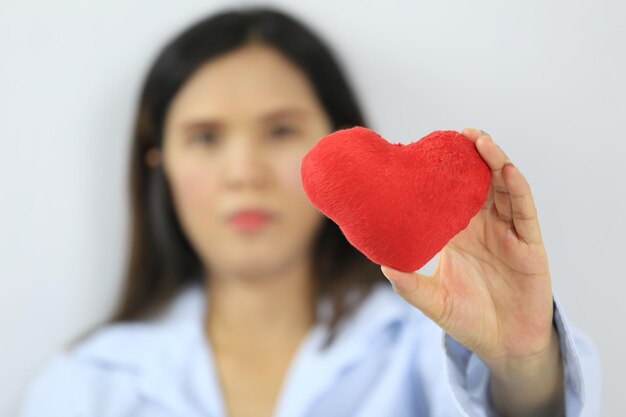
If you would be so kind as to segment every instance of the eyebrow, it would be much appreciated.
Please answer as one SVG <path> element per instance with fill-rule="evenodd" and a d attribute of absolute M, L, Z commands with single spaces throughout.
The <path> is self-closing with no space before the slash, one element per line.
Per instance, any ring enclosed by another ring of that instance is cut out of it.
<path fill-rule="evenodd" d="M 261 123 L 273 120 L 290 117 L 297 118 L 303 118 L 308 116 L 310 112 L 305 109 L 297 107 L 287 107 L 281 108 L 269 112 L 259 117 L 257 121 Z M 208 118 L 202 119 L 194 119 L 187 121 L 181 123 L 181 127 L 186 131 L 191 131 L 203 128 L 219 127 L 221 124 L 219 120 Z"/>

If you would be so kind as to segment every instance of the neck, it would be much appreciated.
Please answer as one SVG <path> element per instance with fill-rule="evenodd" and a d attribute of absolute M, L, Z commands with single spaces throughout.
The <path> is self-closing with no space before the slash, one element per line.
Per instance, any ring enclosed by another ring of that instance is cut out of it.
<path fill-rule="evenodd" d="M 215 347 L 237 348 L 247 346 L 256 349 L 271 348 L 278 343 L 297 343 L 303 337 L 315 320 L 314 282 L 311 278 L 309 265 L 303 262 L 277 273 L 253 279 L 242 279 L 236 276 L 212 276 L 207 286 L 208 308 L 205 320 L 205 329 Z"/>

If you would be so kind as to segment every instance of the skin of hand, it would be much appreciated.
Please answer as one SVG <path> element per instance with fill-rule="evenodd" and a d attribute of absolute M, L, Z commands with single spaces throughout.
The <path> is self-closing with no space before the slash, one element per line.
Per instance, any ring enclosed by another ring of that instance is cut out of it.
<path fill-rule="evenodd" d="M 381 264 L 382 273 L 389 279 L 397 293 L 435 322 L 449 335 L 480 357 L 490 370 L 492 402 L 505 415 L 555 415 L 563 410 L 563 375 L 558 336 L 553 323 L 553 301 L 548 259 L 542 238 L 535 205 L 528 182 L 503 151 L 486 132 L 476 129 L 466 128 L 461 133 L 475 143 L 478 152 L 491 169 L 492 179 L 485 204 L 471 220 L 467 227 L 451 239 L 441 251 L 433 275 L 428 276 L 413 272 L 406 273 Z"/>

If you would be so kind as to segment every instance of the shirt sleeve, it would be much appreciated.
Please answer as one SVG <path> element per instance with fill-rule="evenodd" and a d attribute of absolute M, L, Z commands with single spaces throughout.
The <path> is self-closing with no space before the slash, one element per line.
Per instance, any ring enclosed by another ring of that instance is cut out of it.
<path fill-rule="evenodd" d="M 599 417 L 601 390 L 601 370 L 597 351 L 592 341 L 579 329 L 567 321 L 559 301 L 553 292 L 554 324 L 558 334 L 564 370 L 565 417 Z M 442 345 L 445 352 L 444 366 L 449 386 L 458 409 L 463 417 L 498 417 L 490 400 L 489 389 L 489 370 L 480 358 L 445 332 L 442 332 Z"/>

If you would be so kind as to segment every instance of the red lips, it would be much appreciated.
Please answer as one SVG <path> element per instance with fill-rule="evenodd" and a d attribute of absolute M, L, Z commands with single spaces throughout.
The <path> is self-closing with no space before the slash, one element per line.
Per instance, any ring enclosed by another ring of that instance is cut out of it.
<path fill-rule="evenodd" d="M 267 223 L 274 217 L 272 213 L 264 210 L 252 209 L 245 209 L 236 212 L 229 216 L 229 223 L 239 230 L 249 231 L 258 230 Z"/>

